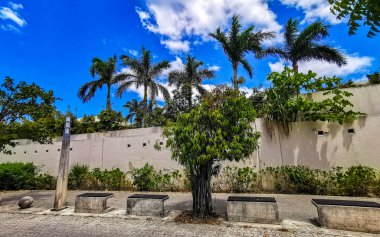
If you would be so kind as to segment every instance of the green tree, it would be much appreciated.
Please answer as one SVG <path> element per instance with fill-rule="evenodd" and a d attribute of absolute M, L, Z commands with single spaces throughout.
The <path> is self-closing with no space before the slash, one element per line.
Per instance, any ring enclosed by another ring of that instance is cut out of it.
<path fill-rule="evenodd" d="M 121 82 L 117 91 L 117 94 L 120 98 L 126 89 L 134 85 L 137 89 L 143 87 L 144 91 L 143 100 L 142 102 L 144 106 L 144 119 L 145 121 L 148 111 L 148 93 L 151 100 L 156 98 L 160 91 L 166 101 L 171 97 L 166 87 L 162 85 L 157 82 L 157 78 L 162 74 L 163 70 L 170 68 L 170 65 L 168 61 L 163 61 L 153 64 L 151 58 L 151 52 L 142 48 L 142 53 L 139 59 L 132 58 L 126 55 L 121 55 L 122 63 L 123 65 L 128 67 L 131 72 L 121 73 L 118 75 L 116 81 Z"/>
<path fill-rule="evenodd" d="M 254 52 L 257 58 L 261 58 L 266 55 L 266 50 L 263 49 L 262 44 L 263 41 L 274 37 L 274 32 L 261 32 L 263 31 L 254 32 L 254 28 L 255 27 L 251 26 L 241 32 L 241 26 L 239 18 L 237 15 L 234 15 L 232 19 L 232 23 L 228 33 L 223 33 L 219 27 L 215 33 L 210 33 L 209 35 L 217 40 L 221 45 L 224 51 L 232 65 L 233 71 L 233 82 L 235 90 L 238 90 L 239 81 L 237 71 L 239 64 L 241 64 L 248 73 L 252 79 L 253 74 L 253 70 L 248 62 L 245 57 L 248 52 Z"/>
<path fill-rule="evenodd" d="M 298 71 L 299 62 L 309 61 L 314 59 L 326 61 L 330 63 L 334 63 L 340 66 L 346 64 L 346 60 L 343 54 L 336 49 L 327 44 L 319 43 L 320 40 L 325 38 L 329 35 L 328 31 L 329 27 L 321 23 L 323 22 L 316 22 L 306 27 L 303 31 L 299 32 L 299 20 L 293 20 L 290 18 L 287 22 L 284 33 L 284 47 L 282 48 L 268 50 L 272 53 L 279 55 L 283 59 L 292 63 L 293 70 Z"/>
<path fill-rule="evenodd" d="M 375 73 L 367 75 L 368 81 L 370 85 L 376 84 L 380 84 L 380 74 L 379 72 L 375 72 Z"/>
<path fill-rule="evenodd" d="M 200 68 L 203 64 L 203 62 L 199 61 L 194 57 L 191 57 L 188 53 L 187 57 L 187 61 L 184 69 L 180 70 L 176 70 L 169 73 L 169 85 L 176 85 L 177 89 L 180 89 L 182 93 L 186 97 L 190 110 L 192 107 L 193 86 L 201 95 L 205 93 L 205 89 L 202 86 L 202 81 L 205 79 L 210 79 L 215 77 L 215 73 L 208 69 Z"/>
<path fill-rule="evenodd" d="M 326 121 L 342 123 L 356 119 L 365 114 L 349 110 L 354 105 L 347 99 L 354 94 L 338 89 L 342 79 L 335 77 L 319 77 L 314 73 L 310 71 L 306 74 L 296 72 L 286 67 L 282 73 L 273 72 L 268 75 L 268 80 L 272 82 L 273 86 L 265 91 L 263 96 L 262 105 L 255 105 L 259 109 L 259 116 L 265 120 L 268 130 L 271 134 L 275 124 L 282 128 L 286 135 L 289 135 L 290 128 L 290 123 L 300 120 L 313 121 Z M 309 96 L 303 95 L 298 95 L 299 90 L 307 93 L 311 93 L 319 91 L 323 91 L 324 99 L 319 101 L 312 100 Z"/>
<path fill-rule="evenodd" d="M 372 37 L 376 35 L 379 31 L 378 27 L 380 26 L 380 0 L 328 0 L 331 5 L 332 3 L 331 12 L 337 16 L 337 19 L 342 19 L 349 15 L 348 25 L 349 23 L 349 35 L 353 35 L 360 25 L 358 22 L 363 22 L 363 24 L 369 26 L 369 30 L 367 36 Z"/>
<path fill-rule="evenodd" d="M 59 98 L 55 97 L 53 91 L 46 91 L 42 88 L 34 83 L 28 84 L 25 82 L 19 82 L 17 85 L 12 78 L 6 77 L 0 88 L 0 152 L 11 154 L 11 150 L 7 146 L 13 147 L 17 145 L 14 139 L 19 139 L 20 137 L 43 143 L 47 143 L 51 141 L 51 137 L 54 136 L 53 132 L 42 127 L 36 123 L 34 124 L 28 121 L 39 121 L 46 117 L 50 116 L 55 110 L 54 104 Z"/>
<path fill-rule="evenodd" d="M 100 131 L 110 131 L 119 130 L 125 128 L 122 123 L 124 122 L 123 117 L 121 113 L 113 110 L 104 110 L 102 111 L 101 111 L 97 117 L 98 117 L 99 121 L 99 127 Z"/>
<path fill-rule="evenodd" d="M 128 109 L 129 111 L 127 117 L 126 115 L 126 120 L 132 122 L 130 123 L 135 125 L 133 126 L 140 127 L 141 127 L 142 123 L 142 114 L 143 116 L 144 107 L 140 101 L 139 103 L 136 99 L 132 99 L 132 100 L 127 102 L 123 107 Z"/>
<path fill-rule="evenodd" d="M 176 122 L 165 129 L 164 136 L 168 138 L 166 146 L 170 148 L 172 152 L 172 158 L 184 166 L 185 166 L 189 173 L 191 185 L 193 201 L 193 214 L 203 218 L 214 214 L 214 208 L 212 202 L 210 181 L 213 174 L 217 174 L 219 170 L 219 162 L 226 161 L 239 161 L 248 157 L 257 147 L 257 141 L 259 137 L 259 133 L 253 131 L 251 124 L 255 119 L 256 113 L 245 96 L 238 95 L 236 91 L 232 90 L 221 91 L 219 90 L 205 97 L 200 105 L 192 110 L 188 113 L 180 114 Z"/>
<path fill-rule="evenodd" d="M 90 68 L 90 74 L 94 79 L 98 75 L 98 80 L 91 81 L 81 86 L 78 92 L 78 97 L 85 103 L 87 102 L 94 96 L 97 89 L 101 89 L 105 84 L 107 87 L 107 98 L 106 109 L 109 110 L 111 109 L 111 103 L 110 99 L 111 95 L 111 85 L 118 83 L 114 79 L 116 73 L 117 67 L 117 60 L 116 55 L 112 58 L 109 58 L 108 61 L 103 61 L 98 58 L 93 58 L 92 62 L 92 66 Z"/>

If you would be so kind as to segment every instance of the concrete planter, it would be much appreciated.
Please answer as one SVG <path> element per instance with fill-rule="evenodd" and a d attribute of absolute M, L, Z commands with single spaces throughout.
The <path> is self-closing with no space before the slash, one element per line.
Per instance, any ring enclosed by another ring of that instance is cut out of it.
<path fill-rule="evenodd" d="M 85 193 L 80 195 L 76 196 L 75 203 L 75 212 L 84 213 L 104 213 L 114 209 L 113 208 L 107 206 L 107 199 L 108 199 L 114 196 L 112 193 Z"/>
<path fill-rule="evenodd" d="M 276 201 L 273 197 L 252 197 L 240 196 L 242 197 L 234 196 L 230 196 L 227 201 L 227 217 L 229 221 L 249 222 L 264 223 L 279 223 L 279 216 L 278 207 Z"/>
<path fill-rule="evenodd" d="M 136 195 L 129 196 L 127 199 L 127 214 L 131 215 L 146 216 L 163 216 L 164 214 L 164 201 L 168 199 L 168 195 L 152 195 L 138 194 L 134 194 Z"/>
<path fill-rule="evenodd" d="M 318 218 L 315 220 L 323 227 L 345 230 L 365 232 L 374 233 L 380 233 L 380 204 L 374 202 L 352 201 L 340 200 L 318 199 L 313 199 L 312 202 L 316 207 L 318 212 Z"/>

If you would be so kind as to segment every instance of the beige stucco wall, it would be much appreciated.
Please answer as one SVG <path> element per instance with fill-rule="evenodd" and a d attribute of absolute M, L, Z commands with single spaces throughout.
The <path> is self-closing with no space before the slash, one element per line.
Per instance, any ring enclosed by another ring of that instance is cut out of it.
<path fill-rule="evenodd" d="M 334 166 L 340 166 L 347 167 L 352 165 L 361 164 L 380 169 L 380 85 L 366 87 L 346 89 L 355 94 L 350 99 L 354 105 L 354 109 L 369 115 L 350 124 L 343 124 L 323 122 L 311 122 L 307 121 L 292 123 L 292 129 L 290 135 L 279 134 L 276 128 L 274 137 L 270 137 L 265 128 L 263 120 L 258 119 L 253 125 L 262 135 L 260 141 L 260 149 L 252 154 L 250 158 L 238 164 L 226 163 L 226 165 L 249 166 L 259 169 L 269 166 L 292 165 L 305 165 L 315 168 L 328 169 Z M 183 169 L 175 161 L 171 160 L 170 151 L 163 149 L 159 151 L 154 149 L 155 142 L 163 141 L 161 128 L 141 128 L 104 133 L 82 134 L 71 136 L 71 143 L 70 164 L 79 163 L 88 165 L 92 168 L 98 167 L 105 169 L 116 167 L 126 171 L 131 167 L 141 167 L 146 163 L 152 164 L 155 168 L 164 170 Z M 27 140 L 20 140 L 20 145 L 13 149 L 14 154 L 10 155 L 0 154 L 0 162 L 15 161 L 32 162 L 40 166 L 42 171 L 55 175 L 57 173 L 60 154 L 61 143 L 60 139 L 55 139 L 53 144 L 43 145 L 33 143 Z M 321 98 L 322 92 L 309 95 L 316 99 Z M 347 133 L 350 128 L 355 129 L 355 134 Z M 318 131 L 323 131 L 325 135 L 317 136 Z M 142 143 L 146 143 L 145 148 Z"/>

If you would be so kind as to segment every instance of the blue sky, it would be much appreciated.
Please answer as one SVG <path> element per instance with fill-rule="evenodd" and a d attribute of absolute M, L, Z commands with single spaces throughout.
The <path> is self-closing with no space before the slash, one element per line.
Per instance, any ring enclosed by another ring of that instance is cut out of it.
<path fill-rule="evenodd" d="M 312 70 L 322 75 L 336 75 L 346 79 L 363 80 L 366 74 L 380 69 L 380 51 L 379 36 L 372 39 L 366 38 L 366 29 L 361 27 L 355 36 L 348 36 L 346 20 L 338 21 L 329 11 L 327 0 L 199 0 L 188 1 L 184 0 L 115 0 L 111 1 L 99 0 L 80 0 L 50 1 L 26 0 L 24 1 L 0 1 L 0 77 L 9 76 L 19 81 L 35 82 L 46 89 L 52 89 L 58 97 L 63 99 L 57 103 L 58 110 L 65 111 L 69 108 L 80 117 L 84 114 L 96 114 L 105 108 L 106 96 L 105 88 L 97 93 L 90 102 L 83 104 L 77 97 L 78 88 L 84 83 L 93 80 L 88 71 L 93 57 L 105 59 L 114 55 L 138 55 L 142 46 L 152 51 L 155 61 L 168 60 L 174 69 L 182 68 L 187 52 L 203 61 L 207 67 L 217 71 L 215 79 L 205 81 L 206 88 L 213 84 L 229 82 L 232 75 L 231 67 L 221 48 L 206 35 L 219 27 L 226 29 L 233 13 L 240 14 L 244 27 L 254 24 L 258 29 L 274 31 L 279 35 L 265 45 L 280 44 L 283 27 L 289 17 L 300 19 L 302 28 L 318 19 L 331 26 L 330 36 L 327 40 L 330 44 L 342 50 L 348 59 L 348 64 L 340 68 L 332 64 L 321 62 L 300 63 L 300 70 Z M 279 71 L 286 63 L 275 57 L 269 57 L 262 60 L 255 59 L 252 55 L 248 55 L 249 61 L 254 68 L 254 75 L 251 80 L 242 69 L 239 73 L 247 78 L 242 90 L 248 91 L 261 84 L 267 87 L 266 76 L 272 71 Z M 120 110 L 127 100 L 141 97 L 141 90 L 131 89 L 121 98 L 112 97 L 113 109 Z M 165 83 L 165 75 L 159 80 Z"/>

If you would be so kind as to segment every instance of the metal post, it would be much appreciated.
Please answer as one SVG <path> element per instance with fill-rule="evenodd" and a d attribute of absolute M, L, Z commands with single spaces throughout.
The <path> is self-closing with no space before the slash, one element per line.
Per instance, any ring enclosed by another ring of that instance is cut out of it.
<path fill-rule="evenodd" d="M 70 143 L 70 127 L 71 123 L 69 114 L 67 115 L 65 119 L 64 131 L 62 139 L 62 142 L 60 158 L 58 174 L 57 178 L 56 191 L 54 205 L 54 210 L 58 211 L 63 209 L 67 206 L 65 206 L 67 190 L 68 180 L 69 165 Z"/>

